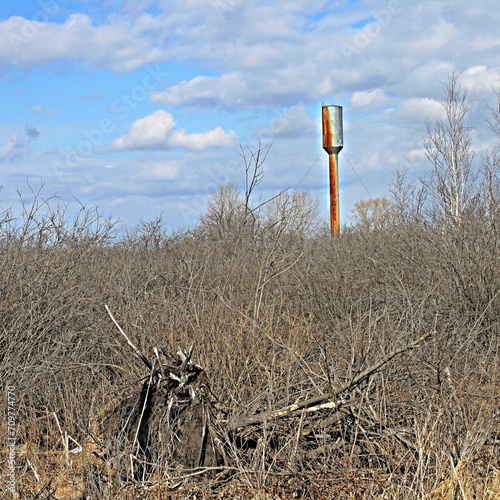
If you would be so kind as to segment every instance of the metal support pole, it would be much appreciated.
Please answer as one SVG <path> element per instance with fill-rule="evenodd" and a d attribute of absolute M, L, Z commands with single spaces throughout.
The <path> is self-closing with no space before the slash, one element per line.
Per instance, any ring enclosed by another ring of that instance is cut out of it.
<path fill-rule="evenodd" d="M 340 223 L 339 198 L 338 165 L 338 153 L 342 150 L 343 144 L 342 106 L 334 105 L 327 106 L 323 105 L 322 110 L 323 146 L 324 150 L 329 154 L 329 169 L 330 191 L 330 222 L 332 235 L 336 237 L 339 235 Z"/>
<path fill-rule="evenodd" d="M 331 231 L 334 236 L 337 237 L 339 233 L 340 222 L 339 209 L 339 195 L 338 172 L 338 154 L 329 154 L 329 167 L 330 189 L 330 221 Z"/>

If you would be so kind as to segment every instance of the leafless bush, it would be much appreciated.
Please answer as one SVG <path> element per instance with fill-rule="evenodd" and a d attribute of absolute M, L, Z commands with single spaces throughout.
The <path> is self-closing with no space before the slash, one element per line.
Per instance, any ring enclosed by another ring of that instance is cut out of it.
<path fill-rule="evenodd" d="M 19 218 L 7 209 L 1 217 L 0 379 L 3 385 L 15 385 L 18 391 L 18 491 L 25 496 L 135 498 L 140 494 L 184 498 L 191 492 L 200 496 L 295 495 L 305 498 L 346 497 L 420 498 L 433 494 L 439 498 L 494 498 L 498 491 L 500 268 L 498 245 L 498 162 L 495 156 L 485 157 L 476 181 L 481 182 L 481 196 L 460 213 L 460 223 L 443 231 L 442 219 L 430 216 L 421 187 L 398 176 L 388 214 L 360 212 L 368 221 L 346 228 L 337 240 L 317 229 L 316 209 L 307 194 L 284 192 L 266 201 L 255 194 L 265 152 L 248 156 L 246 192 L 227 185 L 215 194 L 198 227 L 175 235 L 168 234 L 160 217 L 117 235 L 118 226 L 86 206 L 71 218 L 69 209 L 36 190 Z M 149 436 L 150 461 L 142 474 L 130 473 L 130 449 L 139 422 L 127 419 L 151 375 L 121 339 L 103 306 L 107 303 L 135 346 L 155 361 L 155 352 L 173 353 L 194 343 L 193 359 L 205 370 L 213 418 L 231 465 L 187 469 L 185 464 L 173 462 L 168 440 L 179 430 L 162 412 L 148 421 L 162 428 Z M 305 402 L 322 400 L 348 386 L 339 396 L 343 403 L 310 411 Z M 301 410 L 276 419 L 276 411 L 296 404 Z M 251 419 L 258 424 L 236 429 L 230 424 Z M 403 349 L 428 333 L 428 339 L 412 349 Z M 379 362 L 399 350 L 405 353 L 385 364 Z M 69 453 L 76 442 L 83 447 L 80 453 Z M 359 377 L 373 366 L 378 367 L 366 377 Z"/>

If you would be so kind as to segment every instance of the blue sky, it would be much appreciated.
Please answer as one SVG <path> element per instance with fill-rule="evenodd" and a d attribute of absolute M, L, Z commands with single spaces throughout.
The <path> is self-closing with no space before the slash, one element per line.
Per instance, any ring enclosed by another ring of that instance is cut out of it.
<path fill-rule="evenodd" d="M 0 3 L 0 177 L 2 206 L 18 209 L 17 188 L 29 197 L 29 186 L 43 185 L 44 196 L 58 195 L 63 203 L 98 205 L 105 215 L 123 220 L 129 227 L 162 214 L 170 229 L 194 226 L 205 209 L 210 195 L 220 183 L 232 181 L 242 186 L 244 170 L 239 147 L 255 149 L 259 141 L 272 146 L 265 165 L 266 175 L 261 187 L 265 197 L 285 188 L 309 190 L 318 201 L 321 213 L 327 215 L 327 155 L 321 149 L 321 103 L 335 103 L 344 106 L 344 148 L 339 157 L 341 185 L 341 218 L 346 223 L 355 201 L 387 194 L 392 173 L 401 166 L 417 177 L 430 170 L 422 146 L 426 119 L 435 120 L 441 111 L 434 100 L 442 96 L 442 85 L 451 71 L 458 71 L 472 98 L 471 125 L 477 128 L 473 147 L 481 154 L 495 141 L 485 128 L 486 105 L 493 102 L 492 88 L 500 87 L 500 11 L 497 0 L 465 1 L 424 0 L 417 2 L 397 0 L 266 1 L 250 0 L 79 1 L 63 0 L 18 1 Z"/>

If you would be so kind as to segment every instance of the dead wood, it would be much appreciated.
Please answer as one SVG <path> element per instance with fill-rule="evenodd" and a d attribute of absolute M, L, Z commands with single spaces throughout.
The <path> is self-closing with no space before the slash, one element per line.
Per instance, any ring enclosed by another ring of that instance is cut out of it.
<path fill-rule="evenodd" d="M 123 459 L 128 465 L 128 474 L 134 478 L 143 480 L 153 473 L 153 464 L 163 464 L 169 468 L 193 469 L 199 467 L 215 467 L 219 465 L 227 466 L 229 462 L 217 424 L 207 375 L 202 367 L 192 362 L 194 344 L 185 352 L 179 349 L 175 355 L 154 347 L 154 362 L 150 361 L 129 339 L 106 305 L 106 310 L 133 351 L 144 363 L 150 371 L 143 383 L 137 398 L 129 397 L 123 409 L 119 434 L 116 439 L 123 444 Z"/>
<path fill-rule="evenodd" d="M 287 417 L 301 417 L 296 439 L 302 441 L 301 452 L 297 452 L 294 460 L 298 463 L 304 458 L 315 459 L 326 453 L 331 453 L 350 442 L 357 442 L 355 427 L 362 433 L 369 449 L 370 433 L 380 424 L 371 419 L 365 397 L 361 395 L 360 386 L 397 356 L 418 346 L 431 335 L 427 334 L 415 341 L 391 352 L 341 386 L 327 393 L 276 410 L 229 419 L 227 413 L 216 407 L 207 374 L 201 366 L 193 362 L 194 343 L 185 351 L 179 349 L 175 355 L 157 348 L 152 362 L 130 341 L 106 306 L 106 310 L 136 356 L 145 364 L 149 371 L 135 400 L 129 397 L 123 411 L 117 440 L 123 444 L 123 461 L 128 464 L 128 477 L 143 480 L 154 474 L 154 468 L 159 466 L 166 470 L 188 471 L 203 468 L 212 470 L 232 468 L 235 450 L 247 450 L 259 446 L 264 425 L 271 422 L 278 422 Z M 280 431 L 275 431 L 275 439 L 280 440 Z"/>
<path fill-rule="evenodd" d="M 405 346 L 395 350 L 385 356 L 378 362 L 357 375 L 353 379 L 334 391 L 314 397 L 278 410 L 261 413 L 255 415 L 242 417 L 234 420 L 228 424 L 230 429 L 237 429 L 252 425 L 261 424 L 266 421 L 288 417 L 299 414 L 302 411 L 309 412 L 313 412 L 325 409 L 339 409 L 347 404 L 351 405 L 348 396 L 342 398 L 338 398 L 342 395 L 351 391 L 365 381 L 393 359 L 397 356 L 401 354 L 417 347 L 424 341 L 430 338 L 431 334 L 427 333 L 415 341 Z"/>
<path fill-rule="evenodd" d="M 137 356 L 146 364 L 147 368 L 151 370 L 153 368 L 153 364 L 149 360 L 130 340 L 120 326 L 112 314 L 106 303 L 105 308 L 114 323 L 122 335 L 126 340 L 128 344 L 132 349 Z"/>

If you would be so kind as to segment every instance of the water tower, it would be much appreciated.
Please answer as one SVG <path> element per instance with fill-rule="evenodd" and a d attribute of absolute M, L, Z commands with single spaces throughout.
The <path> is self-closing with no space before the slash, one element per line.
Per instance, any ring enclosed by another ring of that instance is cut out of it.
<path fill-rule="evenodd" d="M 322 112 L 323 147 L 329 156 L 330 201 L 330 213 L 331 231 L 334 236 L 338 236 L 340 227 L 339 204 L 338 164 L 338 154 L 343 147 L 342 106 L 334 105 L 322 105 Z"/>

